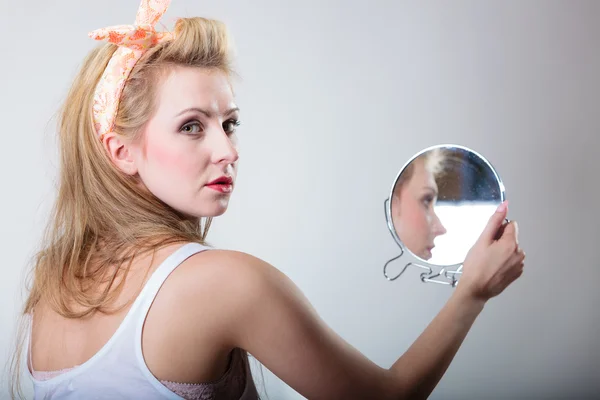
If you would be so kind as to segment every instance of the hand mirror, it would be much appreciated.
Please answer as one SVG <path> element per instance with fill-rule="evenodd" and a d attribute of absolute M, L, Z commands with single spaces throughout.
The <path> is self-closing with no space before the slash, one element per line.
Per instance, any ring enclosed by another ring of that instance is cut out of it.
<path fill-rule="evenodd" d="M 395 280 L 410 266 L 421 268 L 421 281 L 456 285 L 466 255 L 479 237 L 490 217 L 505 199 L 504 185 L 492 165 L 482 156 L 473 150 L 457 145 L 438 145 L 423 150 L 412 157 L 399 172 L 392 186 L 389 198 L 385 202 L 385 214 L 389 230 L 402 251 L 400 255 L 388 261 L 384 267 L 384 276 L 389 280 Z M 393 261 L 401 257 L 406 252 L 413 258 L 399 272 L 393 273 L 388 265 Z"/>

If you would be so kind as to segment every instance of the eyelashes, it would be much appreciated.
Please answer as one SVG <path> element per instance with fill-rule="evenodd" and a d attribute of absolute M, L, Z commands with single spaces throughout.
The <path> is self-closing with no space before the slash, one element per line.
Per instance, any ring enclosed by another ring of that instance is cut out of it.
<path fill-rule="evenodd" d="M 201 132 L 203 128 L 201 123 L 197 121 L 191 121 L 186 123 L 180 128 L 180 132 L 182 132 L 188 134 L 196 134 Z M 193 128 L 197 128 L 194 132 Z"/>
<path fill-rule="evenodd" d="M 241 124 L 241 122 L 237 119 L 229 119 L 223 123 L 225 132 L 229 132 L 234 133 L 236 132 L 236 128 L 240 126 Z M 224 127 L 227 125 L 229 125 L 229 131 Z"/>
<path fill-rule="evenodd" d="M 436 197 L 431 195 L 427 195 L 422 198 L 422 202 L 425 207 L 428 208 L 431 204 L 435 202 L 436 198 Z"/>
<path fill-rule="evenodd" d="M 182 125 L 179 131 L 186 134 L 196 135 L 202 133 L 204 130 L 204 126 L 200 121 L 196 120 L 191 120 Z M 238 119 L 230 119 L 222 123 L 223 130 L 229 135 L 234 134 L 241 123 Z"/>

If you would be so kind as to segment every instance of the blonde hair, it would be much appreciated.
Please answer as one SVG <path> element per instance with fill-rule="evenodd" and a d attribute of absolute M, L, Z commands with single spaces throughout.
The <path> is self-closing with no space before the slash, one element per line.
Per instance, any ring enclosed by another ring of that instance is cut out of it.
<path fill-rule="evenodd" d="M 395 184 L 393 193 L 395 197 L 399 198 L 402 187 L 411 179 L 414 173 L 416 162 L 423 162 L 425 169 L 433 175 L 436 180 L 440 178 L 445 171 L 446 165 L 448 158 L 448 151 L 443 148 L 435 148 L 420 155 L 410 162 L 409 165 L 405 168 Z"/>
<path fill-rule="evenodd" d="M 212 219 L 195 219 L 178 212 L 136 184 L 138 179 L 120 172 L 113 164 L 96 134 L 92 118 L 92 103 L 95 88 L 117 45 L 103 44 L 89 53 L 75 79 L 60 112 L 58 128 L 60 156 L 60 177 L 58 193 L 42 244 L 34 260 L 32 285 L 21 316 L 17 348 L 10 365 L 13 379 L 10 385 L 11 397 L 22 396 L 19 378 L 24 341 L 24 318 L 30 314 L 41 299 L 62 316 L 69 318 L 80 318 L 96 312 L 114 312 L 112 305 L 121 291 L 130 266 L 136 256 L 149 252 L 154 253 L 159 247 L 180 242 L 204 242 Z M 224 23 L 202 18 L 182 18 L 177 21 L 174 30 L 175 38 L 150 49 L 138 62 L 132 71 L 123 90 L 115 124 L 115 132 L 128 141 L 142 141 L 143 128 L 156 108 L 156 84 L 172 67 L 179 66 L 215 69 L 232 76 L 231 54 L 232 46 Z M 106 289 L 100 294 L 93 292 L 99 283 L 106 283 Z"/>

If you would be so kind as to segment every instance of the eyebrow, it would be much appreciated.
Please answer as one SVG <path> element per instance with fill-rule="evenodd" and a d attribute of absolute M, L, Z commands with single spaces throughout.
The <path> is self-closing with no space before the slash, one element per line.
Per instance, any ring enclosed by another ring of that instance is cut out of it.
<path fill-rule="evenodd" d="M 438 190 L 437 190 L 430 186 L 424 186 L 423 189 L 429 190 L 433 192 L 436 196 L 439 194 Z"/>
<path fill-rule="evenodd" d="M 214 114 L 211 112 L 200 108 L 194 107 L 190 107 L 192 108 L 187 108 L 178 113 L 176 116 L 177 117 L 189 112 L 193 112 L 192 111 L 201 113 L 209 118 Z M 228 110 L 222 115 L 227 116 L 235 112 L 239 111 L 239 108 L 235 107 Z"/>

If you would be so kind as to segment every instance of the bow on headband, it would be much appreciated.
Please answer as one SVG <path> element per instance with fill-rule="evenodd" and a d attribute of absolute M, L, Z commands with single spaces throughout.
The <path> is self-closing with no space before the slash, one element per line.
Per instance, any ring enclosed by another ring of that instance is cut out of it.
<path fill-rule="evenodd" d="M 89 33 L 90 37 L 97 40 L 105 40 L 119 46 L 111 58 L 96 88 L 93 103 L 93 116 L 95 128 L 101 141 L 106 133 L 113 131 L 115 118 L 123 88 L 128 76 L 137 62 L 148 49 L 159 43 L 174 38 L 171 32 L 156 32 L 154 26 L 165 12 L 170 4 L 170 0 L 142 0 L 138 10 L 134 25 L 123 25 L 113 26 L 96 30 Z"/>

